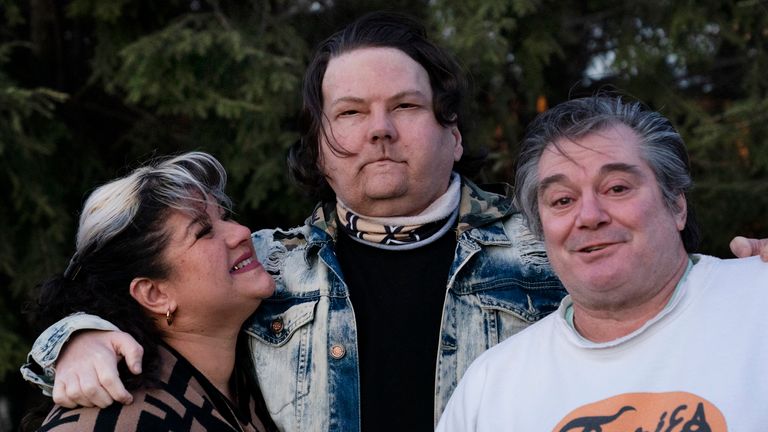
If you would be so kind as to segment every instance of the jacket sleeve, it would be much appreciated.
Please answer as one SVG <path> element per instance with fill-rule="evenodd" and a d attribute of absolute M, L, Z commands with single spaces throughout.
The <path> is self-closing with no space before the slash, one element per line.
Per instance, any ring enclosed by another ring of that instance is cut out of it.
<path fill-rule="evenodd" d="M 20 371 L 24 379 L 37 385 L 46 396 L 51 396 L 55 377 L 55 363 L 63 347 L 73 333 L 79 330 L 119 330 L 115 325 L 97 316 L 83 313 L 76 313 L 60 320 L 46 329 L 35 341 L 32 348 L 27 357 L 27 362 L 21 367 Z"/>

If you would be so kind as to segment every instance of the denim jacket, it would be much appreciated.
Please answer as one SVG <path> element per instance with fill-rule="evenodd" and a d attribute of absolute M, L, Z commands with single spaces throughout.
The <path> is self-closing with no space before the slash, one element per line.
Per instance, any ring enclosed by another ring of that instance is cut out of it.
<path fill-rule="evenodd" d="M 355 316 L 334 248 L 337 232 L 334 206 L 318 205 L 304 226 L 288 230 L 262 230 L 253 234 L 252 239 L 260 261 L 276 281 L 276 294 L 263 302 L 246 324 L 245 330 L 250 336 L 255 370 L 270 413 L 282 431 L 356 431 L 360 428 L 359 375 Z M 447 280 L 435 374 L 435 395 L 434 418 L 436 423 L 457 383 L 471 362 L 484 351 L 555 310 L 565 292 L 550 267 L 542 244 L 528 231 L 509 198 L 483 190 L 463 178 L 457 230 L 457 247 Z M 53 361 L 61 346 L 40 336 L 29 357 L 42 366 L 47 376 L 32 374 L 27 364 L 23 369 L 24 377 L 45 387 L 51 383 Z M 60 344 L 77 328 L 91 328 L 81 316 L 79 326 L 66 325 L 67 335 L 59 335 Z"/>
<path fill-rule="evenodd" d="M 276 279 L 276 294 L 262 303 L 245 330 L 252 336 L 254 363 L 270 412 L 278 425 L 290 431 L 355 431 L 360 429 L 359 376 L 355 314 L 334 249 L 337 232 L 334 206 L 318 206 L 305 225 L 291 230 L 263 230 L 254 234 L 253 239 L 265 267 Z M 459 214 L 455 257 L 448 274 L 437 360 L 434 417 L 437 421 L 458 381 L 471 362 L 484 351 L 556 309 L 565 292 L 550 268 L 543 247 L 525 227 L 521 216 L 507 197 L 486 192 L 463 178 Z"/>

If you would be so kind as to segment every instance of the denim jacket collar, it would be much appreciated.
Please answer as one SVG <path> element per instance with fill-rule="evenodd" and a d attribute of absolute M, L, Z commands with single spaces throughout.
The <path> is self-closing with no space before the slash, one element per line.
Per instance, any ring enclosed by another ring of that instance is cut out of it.
<path fill-rule="evenodd" d="M 511 198 L 511 186 L 507 184 L 495 184 L 487 187 L 496 189 L 499 193 L 489 192 L 462 176 L 461 196 L 459 206 L 458 224 L 455 231 L 458 239 L 466 236 L 482 244 L 510 245 L 511 241 L 504 231 L 502 221 L 516 211 Z M 307 252 L 316 251 L 323 246 L 334 241 L 338 233 L 335 202 L 321 202 L 315 208 L 307 223 L 311 228 L 307 241 L 308 245 Z"/>
<path fill-rule="evenodd" d="M 511 241 L 505 232 L 502 222 L 516 211 L 512 201 L 512 187 L 506 184 L 500 184 L 487 186 L 488 189 L 499 189 L 497 193 L 487 191 L 468 180 L 463 179 L 459 213 L 459 222 L 456 230 L 458 239 L 466 236 L 482 244 L 510 245 Z"/>

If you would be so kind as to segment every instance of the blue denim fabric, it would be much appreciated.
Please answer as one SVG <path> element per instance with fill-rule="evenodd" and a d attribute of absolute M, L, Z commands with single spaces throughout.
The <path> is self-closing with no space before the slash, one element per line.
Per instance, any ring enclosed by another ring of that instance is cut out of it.
<path fill-rule="evenodd" d="M 276 280 L 276 293 L 261 304 L 244 329 L 249 335 L 257 375 L 270 413 L 282 431 L 358 431 L 360 426 L 359 375 L 355 316 L 333 247 L 336 231 L 334 210 L 318 206 L 305 225 L 291 230 L 263 230 L 253 234 L 252 239 L 259 259 Z M 550 268 L 542 245 L 525 227 L 521 216 L 506 196 L 488 193 L 463 178 L 459 216 L 456 229 L 457 249 L 448 277 L 437 360 L 434 418 L 436 423 L 457 383 L 472 361 L 484 351 L 555 310 L 565 292 Z M 71 316 L 36 340 L 30 359 L 45 367 L 46 376 L 38 376 L 27 364 L 23 369 L 24 378 L 45 387 L 53 381 L 53 363 L 66 339 L 76 330 L 86 328 L 109 328 L 107 321 L 88 315 L 74 321 Z"/>
<path fill-rule="evenodd" d="M 82 313 L 76 313 L 58 321 L 46 329 L 35 341 L 32 349 L 27 357 L 27 361 L 20 370 L 24 379 L 37 385 L 45 395 L 51 396 L 55 374 L 54 364 L 62 348 L 75 331 L 83 329 L 100 330 L 119 330 L 116 326 L 96 316 Z M 43 374 L 36 373 L 34 365 L 38 365 Z"/>
<path fill-rule="evenodd" d="M 245 330 L 251 335 L 255 367 L 270 413 L 282 429 L 293 431 L 355 431 L 360 429 L 359 376 L 355 316 L 333 247 L 336 231 L 334 210 L 318 206 L 306 225 L 290 230 L 265 230 L 254 233 L 253 240 L 262 262 L 277 281 L 276 295 L 262 303 Z M 542 244 L 532 236 L 509 200 L 501 196 L 485 192 L 470 182 L 463 180 L 455 259 L 449 272 L 437 360 L 434 420 L 437 421 L 460 378 L 473 360 L 487 349 L 555 310 L 565 292 L 550 268 Z"/>

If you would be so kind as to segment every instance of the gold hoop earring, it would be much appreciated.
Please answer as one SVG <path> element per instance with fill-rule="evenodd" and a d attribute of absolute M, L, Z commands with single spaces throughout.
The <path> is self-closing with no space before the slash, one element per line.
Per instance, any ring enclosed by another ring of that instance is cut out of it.
<path fill-rule="evenodd" d="M 166 321 L 168 326 L 170 327 L 172 324 L 174 320 L 174 316 L 175 312 L 171 312 L 170 308 L 169 308 L 166 313 Z"/>

